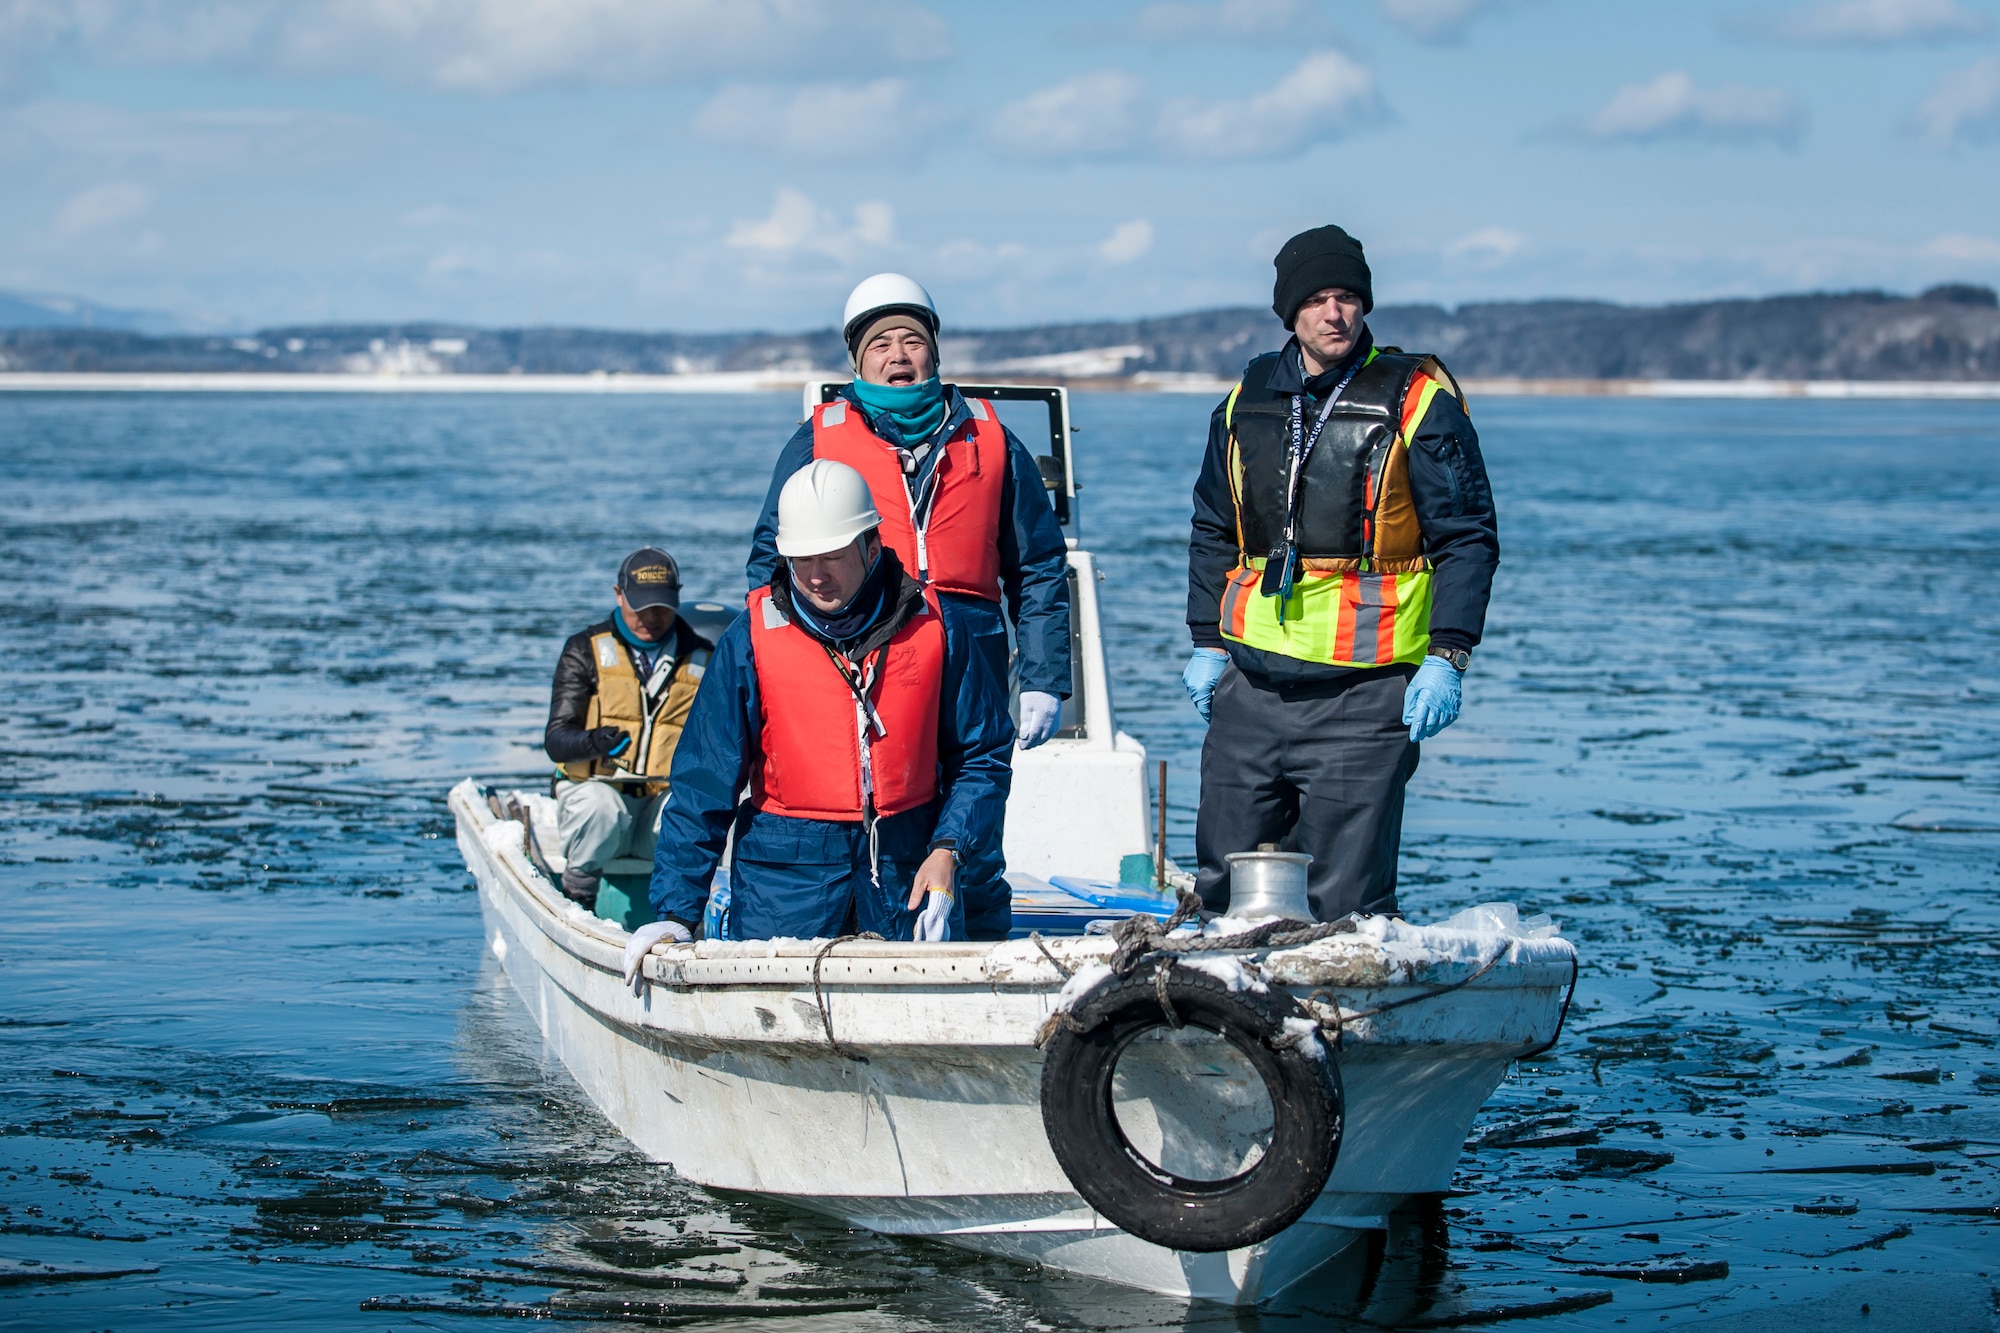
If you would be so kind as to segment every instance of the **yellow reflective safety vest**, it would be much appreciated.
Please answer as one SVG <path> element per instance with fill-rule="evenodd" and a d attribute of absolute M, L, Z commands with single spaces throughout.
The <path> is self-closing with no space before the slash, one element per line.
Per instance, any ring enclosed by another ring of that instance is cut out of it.
<path fill-rule="evenodd" d="M 587 710 L 585 727 L 618 726 L 633 738 L 632 744 L 614 760 L 571 761 L 559 765 L 564 776 L 577 781 L 620 774 L 661 777 L 661 782 L 626 786 L 627 794 L 655 794 L 667 790 L 672 759 L 712 651 L 704 640 L 694 639 L 697 647 L 669 664 L 661 661 L 647 681 L 640 680 L 631 652 L 613 630 L 594 634 L 590 641 L 598 684 Z"/>
<path fill-rule="evenodd" d="M 1224 638 L 1303 661 L 1357 668 L 1421 662 L 1429 648 L 1432 573 L 1409 484 L 1408 443 L 1441 388 L 1465 401 L 1450 373 L 1433 357 L 1408 355 L 1395 348 L 1374 348 L 1335 404 L 1302 472 L 1297 505 L 1298 575 L 1280 616 L 1279 597 L 1262 595 L 1266 554 L 1281 543 L 1285 532 L 1290 464 L 1291 396 L 1267 387 L 1280 353 L 1254 360 L 1225 403 L 1229 476 L 1236 517 L 1239 563 L 1229 576 L 1220 605 L 1219 628 Z M 1305 412 L 1307 430 L 1318 413 Z"/>

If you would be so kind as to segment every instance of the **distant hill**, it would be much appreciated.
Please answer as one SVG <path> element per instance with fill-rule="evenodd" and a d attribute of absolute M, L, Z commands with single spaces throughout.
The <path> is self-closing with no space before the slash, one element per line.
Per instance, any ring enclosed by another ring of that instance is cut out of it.
<path fill-rule="evenodd" d="M 1438 353 L 1460 377 L 1557 379 L 2000 380 L 2000 304 L 1991 288 L 1952 284 L 1909 298 L 1878 292 L 1815 294 L 1649 307 L 1573 301 L 1382 307 L 1369 317 L 1379 342 Z M 847 361 L 836 332 L 704 334 L 642 333 L 556 328 L 485 330 L 444 323 L 279 327 L 243 337 L 153 336 L 116 329 L 39 326 L 0 330 L 0 371 L 188 371 L 439 374 L 680 374 L 721 372 L 844 373 Z M 1252 355 L 1282 345 L 1285 332 L 1266 309 L 1206 310 L 1162 318 L 947 333 L 941 351 L 947 374 L 1078 380 L 1234 378 Z"/>
<path fill-rule="evenodd" d="M 165 333 L 179 330 L 182 326 L 174 317 L 156 312 L 116 309 L 65 296 L 25 293 L 0 292 L 0 330 L 34 328 L 87 328 Z"/>

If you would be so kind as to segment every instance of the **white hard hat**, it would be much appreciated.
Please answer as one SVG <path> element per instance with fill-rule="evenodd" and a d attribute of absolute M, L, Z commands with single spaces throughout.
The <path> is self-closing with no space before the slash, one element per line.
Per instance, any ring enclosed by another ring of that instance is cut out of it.
<path fill-rule="evenodd" d="M 866 481 L 856 469 L 834 460 L 817 459 L 792 475 L 782 488 L 778 499 L 776 546 L 779 554 L 787 558 L 808 557 L 838 551 L 881 523 Z"/>
<path fill-rule="evenodd" d="M 865 279 L 852 290 L 844 308 L 842 325 L 843 339 L 851 344 L 863 324 L 873 316 L 892 310 L 907 309 L 927 323 L 933 337 L 938 333 L 939 321 L 935 307 L 927 291 L 916 281 L 902 274 L 882 273 Z"/>

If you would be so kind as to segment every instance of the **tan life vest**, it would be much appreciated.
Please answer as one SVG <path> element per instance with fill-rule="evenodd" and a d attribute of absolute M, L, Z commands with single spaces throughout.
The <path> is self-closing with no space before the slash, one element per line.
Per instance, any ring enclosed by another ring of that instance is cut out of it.
<path fill-rule="evenodd" d="M 623 774 L 660 777 L 660 781 L 643 785 L 621 784 L 627 794 L 650 796 L 667 790 L 672 759 L 712 650 L 704 643 L 674 662 L 666 674 L 656 668 L 652 680 L 641 683 L 630 651 L 613 631 L 592 635 L 591 645 L 598 687 L 588 706 L 585 729 L 616 725 L 634 739 L 631 745 L 614 760 L 569 761 L 560 766 L 564 776 L 576 781 Z"/>

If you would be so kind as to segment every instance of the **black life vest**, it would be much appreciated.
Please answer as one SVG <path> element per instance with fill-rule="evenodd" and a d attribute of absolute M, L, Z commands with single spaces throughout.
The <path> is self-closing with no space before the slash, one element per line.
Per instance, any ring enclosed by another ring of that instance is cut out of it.
<path fill-rule="evenodd" d="M 1399 433 L 1411 383 L 1433 360 L 1387 348 L 1377 350 L 1353 377 L 1331 411 L 1304 468 L 1299 489 L 1297 551 L 1306 560 L 1401 562 L 1421 560 L 1422 549 L 1407 491 L 1407 469 Z M 1262 557 L 1284 537 L 1290 460 L 1291 395 L 1271 390 L 1268 383 L 1283 353 L 1271 353 L 1250 363 L 1228 410 L 1241 545 L 1246 557 Z M 1409 519 L 1377 532 L 1375 519 L 1407 507 Z M 1309 435 L 1319 409 L 1307 404 L 1303 425 Z"/>

